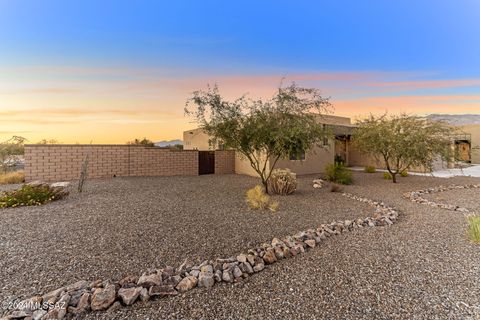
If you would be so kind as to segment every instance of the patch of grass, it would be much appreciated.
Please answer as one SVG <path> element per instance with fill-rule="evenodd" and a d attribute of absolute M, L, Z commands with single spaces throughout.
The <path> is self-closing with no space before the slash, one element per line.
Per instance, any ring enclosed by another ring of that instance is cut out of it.
<path fill-rule="evenodd" d="M 374 173 L 376 172 L 376 168 L 373 166 L 365 166 L 364 168 L 364 172 L 369 173 Z"/>
<path fill-rule="evenodd" d="M 468 224 L 468 235 L 471 241 L 475 243 L 480 244 L 480 216 L 471 216 L 467 218 Z"/>
<path fill-rule="evenodd" d="M 343 190 L 343 186 L 339 184 L 335 183 L 332 183 L 330 187 L 330 191 L 333 192 L 342 192 Z"/>
<path fill-rule="evenodd" d="M 27 184 L 21 187 L 20 189 L 6 192 L 0 194 L 0 208 L 10 207 L 27 206 L 40 205 L 52 201 L 57 200 L 67 194 L 63 192 L 59 192 L 47 185 L 32 186 Z"/>
<path fill-rule="evenodd" d="M 0 174 L 0 184 L 12 184 L 23 183 L 25 180 L 25 176 L 23 171 L 16 171 L 12 172 L 9 172 L 4 174 Z"/>
<path fill-rule="evenodd" d="M 388 172 L 384 172 L 383 174 L 383 178 L 386 180 L 391 180 L 393 179 L 392 175 Z"/>
<path fill-rule="evenodd" d="M 272 201 L 269 196 L 265 193 L 261 185 L 257 185 L 253 188 L 247 190 L 246 195 L 246 201 L 250 209 L 257 210 L 265 210 L 267 209 L 273 212 L 277 211 L 279 204 L 277 201 Z"/>
<path fill-rule="evenodd" d="M 344 164 L 338 163 L 334 163 L 336 164 L 331 164 L 327 165 L 325 169 L 326 179 L 329 181 L 341 184 L 348 185 L 352 183 L 353 181 L 352 176 L 352 172 L 348 169 L 346 168 Z"/>
<path fill-rule="evenodd" d="M 408 172 L 409 171 L 405 170 L 401 172 L 400 171 L 400 176 L 403 177 L 408 177 Z"/>

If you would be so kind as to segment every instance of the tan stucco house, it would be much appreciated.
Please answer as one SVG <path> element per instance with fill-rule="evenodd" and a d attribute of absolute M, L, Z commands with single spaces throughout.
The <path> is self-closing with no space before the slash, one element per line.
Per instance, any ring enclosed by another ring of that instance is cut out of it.
<path fill-rule="evenodd" d="M 336 158 L 340 158 L 348 165 L 357 166 L 356 159 L 362 159 L 351 146 L 350 138 L 355 126 L 351 123 L 351 119 L 347 117 L 324 115 L 319 120 L 319 125 L 327 126 L 334 135 L 330 138 L 326 138 L 318 145 L 302 154 L 279 160 L 276 166 L 278 168 L 288 168 L 299 175 L 320 173 L 324 172 L 325 166 L 334 162 Z M 222 149 L 222 146 L 217 145 L 213 146 L 209 144 L 209 136 L 200 129 L 196 129 L 188 130 L 183 133 L 184 150 L 197 150 L 202 151 Z M 235 161 L 235 172 L 239 174 L 256 175 L 256 172 L 252 169 L 248 160 L 244 159 L 241 155 L 237 153 Z"/>

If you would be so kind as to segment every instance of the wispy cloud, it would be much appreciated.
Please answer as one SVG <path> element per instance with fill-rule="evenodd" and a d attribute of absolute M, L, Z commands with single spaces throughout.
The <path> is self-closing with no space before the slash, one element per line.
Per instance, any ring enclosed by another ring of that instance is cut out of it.
<path fill-rule="evenodd" d="M 179 68 L 45 67 L 29 68 L 0 68 L 0 120 L 3 132 L 30 131 L 40 137 L 38 132 L 65 142 L 79 141 L 81 137 L 86 141 L 120 142 L 130 140 L 136 136 L 144 136 L 164 138 L 179 138 L 183 130 L 193 127 L 190 119 L 183 116 L 183 108 L 187 99 L 194 90 L 203 89 L 209 84 L 218 84 L 222 94 L 229 98 L 234 98 L 246 93 L 253 97 L 271 97 L 284 78 L 284 84 L 294 81 L 301 85 L 320 88 L 325 96 L 331 96 L 337 114 L 351 116 L 372 113 L 404 111 L 416 113 L 447 112 L 480 113 L 480 97 L 475 94 L 468 95 L 464 92 L 480 92 L 480 79 L 439 79 L 437 74 L 424 72 L 340 71 L 272 73 L 256 74 L 213 74 L 204 70 L 191 70 Z"/>

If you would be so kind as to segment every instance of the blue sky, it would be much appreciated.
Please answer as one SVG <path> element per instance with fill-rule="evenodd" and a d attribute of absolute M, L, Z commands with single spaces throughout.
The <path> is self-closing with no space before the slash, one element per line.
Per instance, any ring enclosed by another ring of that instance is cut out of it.
<path fill-rule="evenodd" d="M 321 88 L 333 101 L 338 100 L 339 111 L 350 116 L 377 110 L 430 112 L 441 104 L 439 112 L 452 113 L 461 112 L 480 113 L 480 2 L 475 0 L 445 1 L 146 1 L 45 1 L 0 0 L 0 111 L 56 109 L 60 114 L 64 110 L 85 109 L 103 113 L 118 110 L 122 119 L 140 103 L 143 114 L 153 111 L 160 121 L 164 114 L 176 113 L 178 127 L 168 127 L 173 136 L 189 125 L 179 116 L 189 92 L 208 82 L 225 82 L 226 91 L 233 95 L 242 92 L 257 92 L 250 84 L 261 82 L 258 94 L 264 95 L 267 81 L 274 88 L 282 77 Z M 119 95 L 132 104 L 118 104 L 116 89 L 137 87 L 137 90 Z M 378 99 L 391 97 L 393 102 Z M 374 109 L 368 106 L 375 98 Z M 438 102 L 427 103 L 429 97 Z M 402 109 L 402 98 L 407 105 Z M 20 120 L 16 127 L 23 128 Z"/>

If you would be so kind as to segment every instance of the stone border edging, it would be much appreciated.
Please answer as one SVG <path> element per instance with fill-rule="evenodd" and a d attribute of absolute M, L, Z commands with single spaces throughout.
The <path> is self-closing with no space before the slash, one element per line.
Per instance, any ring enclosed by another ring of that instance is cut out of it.
<path fill-rule="evenodd" d="M 465 185 L 456 185 L 452 184 L 447 186 L 440 186 L 414 191 L 409 192 L 404 194 L 403 196 L 413 202 L 427 205 L 432 207 L 436 207 L 452 211 L 456 211 L 461 212 L 466 215 L 475 215 L 475 213 L 468 209 L 463 207 L 441 203 L 439 203 L 423 198 L 422 195 L 427 194 L 431 194 L 436 193 L 453 190 L 464 189 L 473 189 L 480 188 L 480 185 L 471 184 Z"/>
<path fill-rule="evenodd" d="M 124 305 L 131 305 L 138 300 L 147 301 L 155 297 L 161 297 L 172 296 L 186 292 L 196 287 L 202 287 L 209 288 L 220 282 L 232 283 L 241 281 L 253 274 L 264 270 L 266 266 L 283 259 L 291 258 L 315 247 L 329 237 L 360 228 L 391 225 L 398 219 L 399 213 L 396 209 L 383 203 L 349 193 L 342 193 L 346 198 L 365 203 L 375 208 L 374 217 L 360 218 L 323 224 L 317 228 L 299 232 L 292 236 L 288 236 L 283 239 L 273 238 L 271 243 L 265 243 L 255 249 L 251 249 L 234 257 L 230 257 L 225 259 L 207 260 L 198 265 L 193 265 L 185 261 L 179 268 L 168 267 L 161 269 L 147 271 L 139 277 L 134 275 L 128 276 L 117 282 L 97 280 L 92 282 L 82 280 L 70 285 L 62 287 L 43 295 L 38 295 L 22 301 L 14 303 L 1 320 L 19 319 L 30 320 L 64 319 L 67 314 L 77 315 L 90 311 L 115 310 Z"/>

